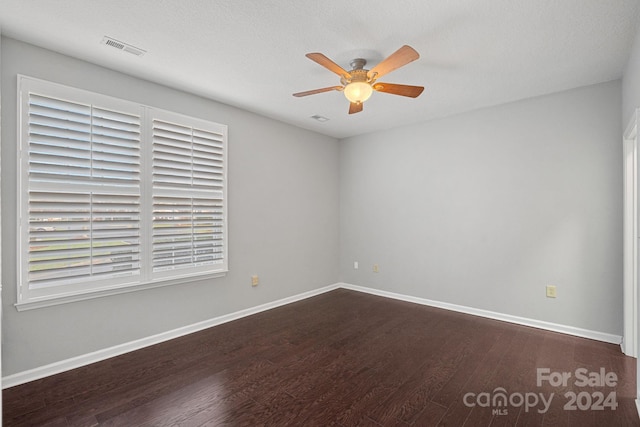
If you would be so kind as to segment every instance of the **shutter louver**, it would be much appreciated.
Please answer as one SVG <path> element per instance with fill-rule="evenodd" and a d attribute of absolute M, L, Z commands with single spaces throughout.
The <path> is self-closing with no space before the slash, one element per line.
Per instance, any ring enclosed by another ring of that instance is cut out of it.
<path fill-rule="evenodd" d="M 70 177 L 87 178 L 91 177 L 91 106 L 78 104 L 31 94 L 29 100 L 29 167 L 30 183 L 37 182 L 64 182 Z"/>
<path fill-rule="evenodd" d="M 81 278 L 90 276 L 91 252 L 89 233 L 91 225 L 91 210 L 90 195 L 84 194 L 54 193 L 31 192 L 29 206 L 29 287 L 39 287 L 55 285 L 57 281 L 73 278 Z"/>
<path fill-rule="evenodd" d="M 223 187 L 224 183 L 223 142 L 225 137 L 220 133 L 153 119 L 153 231 L 152 235 L 153 257 L 153 272 L 162 272 L 225 263 L 224 244 L 225 239 Z"/>

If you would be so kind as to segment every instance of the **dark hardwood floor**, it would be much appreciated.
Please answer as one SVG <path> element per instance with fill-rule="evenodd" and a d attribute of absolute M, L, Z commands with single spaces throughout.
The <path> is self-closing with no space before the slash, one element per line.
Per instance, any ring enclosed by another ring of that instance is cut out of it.
<path fill-rule="evenodd" d="M 635 404 L 635 359 L 624 357 L 618 346 L 408 303 L 341 289 L 81 368 L 5 390 L 3 394 L 4 426 L 175 426 L 287 426 L 436 426 L 640 426 Z M 590 386 L 581 384 L 583 375 L 596 382 L 602 369 L 617 376 L 616 386 Z M 547 368 L 553 381 L 564 372 L 572 373 L 566 384 L 545 382 L 537 386 L 537 368 Z M 614 392 L 616 401 L 600 399 Z M 508 398 L 505 406 L 497 399 L 501 394 Z M 579 410 L 594 406 L 604 406 L 603 410 Z M 571 392 L 576 396 L 572 411 Z"/>

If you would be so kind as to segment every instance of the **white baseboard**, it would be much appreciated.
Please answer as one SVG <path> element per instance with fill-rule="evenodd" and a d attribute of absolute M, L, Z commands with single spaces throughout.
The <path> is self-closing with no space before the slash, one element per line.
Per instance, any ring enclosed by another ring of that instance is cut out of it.
<path fill-rule="evenodd" d="M 2 378 L 2 388 L 8 388 L 97 362 L 179 337 L 218 325 L 308 298 L 340 288 L 362 292 L 388 298 L 410 302 L 508 322 L 595 340 L 618 344 L 623 340 L 621 336 L 578 328 L 484 310 L 395 293 L 344 283 L 338 283 L 292 296 L 204 321 L 119 345 L 111 347 L 7 376 Z M 636 400 L 638 408 L 640 414 L 640 404 Z"/>
<path fill-rule="evenodd" d="M 2 388 L 8 388 L 97 362 L 186 335 L 261 312 L 308 298 L 339 288 L 338 283 L 321 288 L 235 312 L 151 336 L 64 360 L 7 376 L 2 378 Z"/>
<path fill-rule="evenodd" d="M 618 344 L 622 343 L 622 336 L 597 331 L 593 331 L 569 326 L 511 315 L 485 310 L 454 304 L 442 302 L 400 294 L 344 283 L 339 283 L 340 287 L 384 297 L 425 305 L 478 316 L 517 324 L 566 334 L 605 342 L 609 343 Z"/>

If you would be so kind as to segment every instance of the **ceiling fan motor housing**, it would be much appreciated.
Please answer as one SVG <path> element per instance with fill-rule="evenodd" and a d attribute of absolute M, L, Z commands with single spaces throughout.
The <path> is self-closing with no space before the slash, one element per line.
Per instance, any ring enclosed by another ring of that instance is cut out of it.
<path fill-rule="evenodd" d="M 351 61 L 350 64 L 352 68 L 349 72 L 349 76 L 343 76 L 341 79 L 341 83 L 344 85 L 355 82 L 360 82 L 373 83 L 374 79 L 370 79 L 368 74 L 370 70 L 364 69 L 367 61 L 362 58 L 356 58 Z"/>
<path fill-rule="evenodd" d="M 367 74 L 369 70 L 359 69 L 355 69 L 350 71 L 349 70 L 350 77 L 345 76 L 341 78 L 341 83 L 344 85 L 355 82 L 370 82 Z"/>

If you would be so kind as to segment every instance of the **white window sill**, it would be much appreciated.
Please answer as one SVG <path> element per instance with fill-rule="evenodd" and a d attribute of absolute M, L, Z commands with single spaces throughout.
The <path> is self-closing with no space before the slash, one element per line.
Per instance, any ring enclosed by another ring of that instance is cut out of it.
<path fill-rule="evenodd" d="M 183 277 L 146 283 L 137 285 L 94 290 L 84 293 L 79 293 L 49 297 L 34 301 L 16 303 L 15 306 L 18 311 L 24 311 L 91 299 L 149 289 L 192 282 L 224 277 L 228 271 L 221 271 L 215 273 L 196 275 L 189 277 Z"/>

